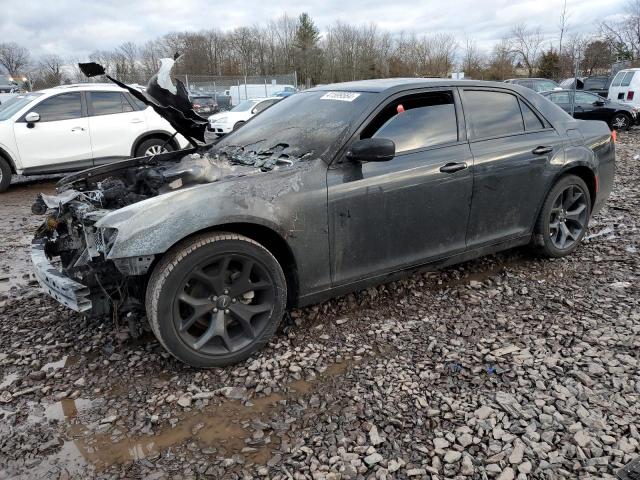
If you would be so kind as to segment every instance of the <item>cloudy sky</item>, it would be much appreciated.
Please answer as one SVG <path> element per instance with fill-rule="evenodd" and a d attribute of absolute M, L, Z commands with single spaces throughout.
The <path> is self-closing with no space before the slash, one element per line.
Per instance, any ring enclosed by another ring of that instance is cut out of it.
<path fill-rule="evenodd" d="M 525 22 L 532 25 L 540 25 L 550 38 L 557 36 L 558 19 L 563 0 L 421 0 L 398 0 L 372 3 L 366 0 L 334 0 L 312 1 L 255 0 L 232 2 L 213 2 L 209 0 L 29 0 L 9 3 L 11 7 L 2 9 L 0 17 L 0 41 L 12 40 L 29 48 L 34 56 L 47 53 L 56 53 L 66 58 L 84 59 L 91 52 L 98 49 L 110 49 L 126 41 L 144 42 L 172 31 L 193 31 L 215 27 L 225 30 L 240 26 L 264 23 L 285 13 L 295 16 L 304 11 L 308 12 L 322 31 L 337 20 L 353 23 L 377 23 L 379 27 L 394 32 L 411 32 L 422 33 L 449 32 L 459 36 L 462 41 L 466 35 L 477 40 L 482 46 L 487 47 L 507 34 L 514 23 Z M 570 32 L 588 33 L 596 31 L 599 21 L 621 15 L 627 0 L 568 0 Z"/>

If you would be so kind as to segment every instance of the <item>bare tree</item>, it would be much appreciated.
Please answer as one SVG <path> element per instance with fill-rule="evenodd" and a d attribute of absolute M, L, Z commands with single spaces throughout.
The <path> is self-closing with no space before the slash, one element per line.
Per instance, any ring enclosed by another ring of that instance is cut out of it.
<path fill-rule="evenodd" d="M 473 39 L 469 38 L 466 38 L 463 52 L 461 69 L 467 77 L 474 78 L 478 78 L 482 79 L 483 75 L 484 65 L 485 60 L 484 56 Z"/>
<path fill-rule="evenodd" d="M 36 73 L 36 77 L 37 81 L 34 82 L 38 88 L 47 88 L 61 85 L 64 81 L 63 62 L 62 58 L 54 54 L 41 57 L 38 64 L 38 69 Z"/>
<path fill-rule="evenodd" d="M 633 60 L 640 58 L 640 0 L 629 0 L 627 4 L 625 17 L 622 20 L 614 22 L 603 22 L 600 24 L 601 34 L 610 45 L 615 52 L 618 58 Z"/>
<path fill-rule="evenodd" d="M 528 70 L 528 76 L 532 77 L 545 40 L 540 27 L 530 29 L 524 24 L 519 24 L 514 27 L 511 32 L 511 49 Z"/>
<path fill-rule="evenodd" d="M 29 65 L 30 59 L 29 51 L 23 47 L 14 42 L 10 42 L 6 43 L 0 43 L 0 65 L 2 65 L 11 76 L 17 76 L 21 73 L 24 73 L 25 68 Z"/>

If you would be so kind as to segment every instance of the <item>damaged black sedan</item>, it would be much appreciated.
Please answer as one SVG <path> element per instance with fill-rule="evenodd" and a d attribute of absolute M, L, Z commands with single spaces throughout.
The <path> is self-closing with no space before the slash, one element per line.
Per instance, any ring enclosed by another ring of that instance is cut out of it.
<path fill-rule="evenodd" d="M 288 310 L 393 279 L 415 269 L 440 267 L 512 247 L 531 244 L 544 256 L 560 257 L 573 252 L 585 234 L 590 216 L 604 204 L 613 183 L 615 147 L 606 123 L 574 120 L 558 107 L 529 89 L 503 83 L 416 79 L 388 79 L 328 85 L 296 94 L 269 108 L 215 144 L 98 167 L 61 180 L 57 196 L 41 196 L 35 209 L 47 214 L 31 249 L 37 275 L 44 288 L 61 303 L 87 314 L 147 319 L 161 344 L 178 359 L 197 367 L 221 366 L 245 359 L 269 341 Z"/>

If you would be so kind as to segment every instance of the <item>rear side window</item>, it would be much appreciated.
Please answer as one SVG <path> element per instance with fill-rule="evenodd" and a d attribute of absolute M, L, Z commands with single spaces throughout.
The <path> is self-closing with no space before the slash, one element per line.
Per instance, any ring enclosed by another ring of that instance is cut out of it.
<path fill-rule="evenodd" d="M 620 86 L 621 83 L 624 76 L 626 72 L 622 71 L 621 71 L 617 73 L 611 85 L 615 87 Z"/>
<path fill-rule="evenodd" d="M 466 117 L 469 121 L 471 134 L 475 138 L 493 137 L 524 132 L 524 124 L 517 97 L 511 94 L 491 91 L 467 91 L 464 94 L 463 104 Z"/>
<path fill-rule="evenodd" d="M 528 105 L 521 101 L 520 102 L 520 106 L 524 121 L 525 126 L 525 130 L 530 131 L 535 130 L 539 130 L 544 128 L 544 124 L 532 109 Z"/>
<path fill-rule="evenodd" d="M 629 86 L 634 76 L 635 72 L 636 71 L 629 71 L 631 72 L 627 72 L 624 76 L 621 83 L 621 86 Z"/>
<path fill-rule="evenodd" d="M 80 91 L 72 93 L 65 93 L 54 96 L 44 100 L 34 107 L 32 111 L 37 112 L 40 116 L 40 122 L 58 121 L 62 120 L 75 119 L 82 117 L 82 104 Z"/>
<path fill-rule="evenodd" d="M 361 138 L 385 138 L 393 140 L 396 145 L 396 153 L 400 153 L 436 145 L 456 142 L 458 138 L 457 122 L 453 94 L 447 91 L 420 94 L 400 98 L 390 102 L 363 131 Z"/>
<path fill-rule="evenodd" d="M 93 111 L 93 115 L 96 116 L 123 113 L 133 111 L 133 108 L 121 92 L 91 92 L 91 103 Z"/>

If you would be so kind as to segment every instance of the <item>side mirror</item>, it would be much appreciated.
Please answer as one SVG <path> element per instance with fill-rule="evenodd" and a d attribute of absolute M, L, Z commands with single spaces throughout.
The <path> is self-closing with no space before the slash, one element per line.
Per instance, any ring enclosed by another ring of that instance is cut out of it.
<path fill-rule="evenodd" d="M 347 152 L 346 157 L 350 160 L 366 162 L 379 162 L 392 160 L 395 156 L 395 144 L 392 140 L 383 138 L 367 138 L 356 141 Z"/>
<path fill-rule="evenodd" d="M 33 128 L 34 124 L 39 121 L 40 121 L 40 115 L 36 112 L 30 112 L 25 116 L 25 120 L 27 123 L 27 127 L 29 128 Z"/>
<path fill-rule="evenodd" d="M 603 100 L 597 100 L 594 102 L 594 106 L 603 106 L 605 105 L 605 101 Z"/>

